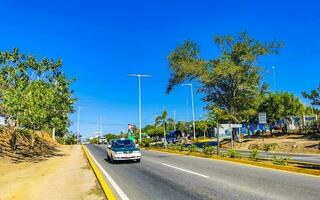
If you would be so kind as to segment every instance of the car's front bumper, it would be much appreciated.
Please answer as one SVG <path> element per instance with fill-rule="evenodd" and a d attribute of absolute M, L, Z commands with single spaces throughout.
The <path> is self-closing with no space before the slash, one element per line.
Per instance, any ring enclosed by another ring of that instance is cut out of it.
<path fill-rule="evenodd" d="M 137 160 L 141 159 L 141 153 L 133 153 L 129 154 L 113 154 L 113 160 Z"/>

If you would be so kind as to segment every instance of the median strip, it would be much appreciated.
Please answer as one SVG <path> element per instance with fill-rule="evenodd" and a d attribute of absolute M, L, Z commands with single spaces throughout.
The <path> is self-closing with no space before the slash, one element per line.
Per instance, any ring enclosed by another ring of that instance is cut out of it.
<path fill-rule="evenodd" d="M 176 169 L 181 171 L 189 173 L 195 175 L 205 178 L 209 178 L 210 177 L 202 174 L 201 174 L 191 171 L 181 168 L 170 165 L 165 163 L 161 163 L 162 165 Z"/>
<path fill-rule="evenodd" d="M 108 200 L 116 200 L 116 199 L 112 191 L 109 187 L 103 176 L 103 175 L 108 179 L 110 183 L 117 192 L 122 200 L 129 200 L 129 199 L 121 189 L 115 182 L 111 177 L 96 160 L 89 151 L 85 145 L 82 146 L 86 156 L 94 172 Z"/>
<path fill-rule="evenodd" d="M 188 152 L 184 152 L 165 149 L 153 148 L 146 148 L 146 150 L 156 151 L 178 155 L 189 156 L 200 157 L 208 159 L 218 160 L 222 161 L 231 162 L 239 164 L 249 165 L 251 166 L 267 168 L 271 170 L 278 170 L 285 171 L 291 173 L 298 173 L 302 175 L 314 176 L 319 177 L 320 175 L 320 170 L 314 169 L 306 169 L 302 167 L 290 166 L 286 166 L 276 165 L 265 162 L 258 162 L 249 160 L 233 158 L 223 157 L 211 155 L 212 156 L 204 155 L 199 153 L 191 152 L 193 153 Z"/>

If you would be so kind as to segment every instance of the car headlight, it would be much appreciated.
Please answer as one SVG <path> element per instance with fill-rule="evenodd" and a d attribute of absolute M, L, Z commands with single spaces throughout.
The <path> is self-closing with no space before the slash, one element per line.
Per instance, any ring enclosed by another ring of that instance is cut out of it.
<path fill-rule="evenodd" d="M 113 151 L 114 154 L 123 154 L 123 152 L 115 152 Z"/>
<path fill-rule="evenodd" d="M 140 151 L 133 151 L 133 153 L 140 153 Z"/>

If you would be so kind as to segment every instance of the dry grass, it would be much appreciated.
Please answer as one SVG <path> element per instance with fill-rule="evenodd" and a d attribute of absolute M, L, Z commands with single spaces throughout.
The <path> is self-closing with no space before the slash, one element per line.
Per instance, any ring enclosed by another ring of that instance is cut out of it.
<path fill-rule="evenodd" d="M 251 150 L 259 145 L 260 149 L 264 144 L 268 144 L 275 143 L 276 146 L 273 152 L 294 153 L 298 153 L 319 154 L 320 152 L 320 136 L 317 134 L 281 134 L 277 135 L 268 135 L 257 137 L 252 136 L 244 139 L 241 143 L 236 141 L 234 148 L 240 150 Z M 231 143 L 227 140 L 221 143 L 222 148 L 231 148 Z"/>

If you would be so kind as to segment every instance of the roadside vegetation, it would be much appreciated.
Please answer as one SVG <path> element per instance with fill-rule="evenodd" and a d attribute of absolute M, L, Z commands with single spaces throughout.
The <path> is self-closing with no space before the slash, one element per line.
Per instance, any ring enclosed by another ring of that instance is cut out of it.
<path fill-rule="evenodd" d="M 70 124 L 69 116 L 74 110 L 73 105 L 76 100 L 73 95 L 73 92 L 70 86 L 74 80 L 67 77 L 62 70 L 62 60 L 59 59 L 55 60 L 44 58 L 39 59 L 31 55 L 25 55 L 16 48 L 12 51 L 0 51 L 0 114 L 5 117 L 6 127 L 1 129 L 0 135 L 6 134 L 10 135 L 9 143 L 12 151 L 17 151 L 20 147 L 19 138 L 24 137 L 29 138 L 31 151 L 35 146 L 39 139 L 37 132 L 44 132 L 44 133 L 57 136 L 59 141 L 63 140 L 65 144 L 72 143 L 68 134 L 68 128 Z"/>
<path fill-rule="evenodd" d="M 234 149 L 246 148 L 250 150 L 254 149 L 264 151 L 283 151 L 304 153 L 304 149 L 307 153 L 320 153 L 320 116 L 313 127 L 302 126 L 297 133 L 289 130 L 290 116 L 315 116 L 320 115 L 319 107 L 320 103 L 320 86 L 316 89 L 309 92 L 302 92 L 302 96 L 310 102 L 310 106 L 305 105 L 300 98 L 289 92 L 270 92 L 269 85 L 264 81 L 264 77 L 268 72 L 268 67 L 261 65 L 260 60 L 272 55 L 278 55 L 285 44 L 277 41 L 262 42 L 250 37 L 246 32 L 242 32 L 237 35 L 215 36 L 214 41 L 219 53 L 217 57 L 209 58 L 201 57 L 201 50 L 198 44 L 193 41 L 188 40 L 177 46 L 168 56 L 170 75 L 166 93 L 170 93 L 178 86 L 186 82 L 193 82 L 198 87 L 197 92 L 203 96 L 202 100 L 206 103 L 205 107 L 207 114 L 195 122 L 196 140 L 193 139 L 193 125 L 191 121 L 175 121 L 169 117 L 166 110 L 157 117 L 154 124 L 147 125 L 141 130 L 155 142 L 166 142 L 170 131 L 177 130 L 179 142 L 190 143 L 206 142 L 216 140 L 212 136 L 215 129 L 219 129 L 221 124 L 242 124 L 248 126 L 252 124 L 258 124 L 258 113 L 265 112 L 267 117 L 268 130 L 254 132 L 247 128 L 248 135 L 243 137 L 243 144 L 233 140 L 227 139 L 219 143 L 219 147 Z M 143 146 L 150 145 L 144 141 Z M 277 125 L 281 120 L 282 126 Z M 279 142 L 275 139 L 279 138 Z"/>

